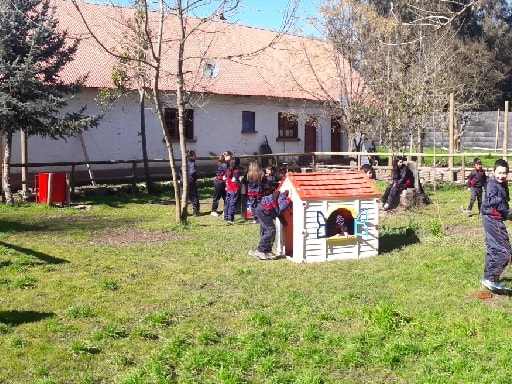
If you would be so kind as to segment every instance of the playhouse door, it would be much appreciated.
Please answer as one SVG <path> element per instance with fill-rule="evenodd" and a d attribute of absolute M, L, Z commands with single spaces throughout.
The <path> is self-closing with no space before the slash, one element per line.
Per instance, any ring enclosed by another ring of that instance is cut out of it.
<path fill-rule="evenodd" d="M 283 227 L 284 239 L 285 251 L 286 255 L 291 256 L 293 255 L 293 207 L 284 211 L 282 223 Z"/>

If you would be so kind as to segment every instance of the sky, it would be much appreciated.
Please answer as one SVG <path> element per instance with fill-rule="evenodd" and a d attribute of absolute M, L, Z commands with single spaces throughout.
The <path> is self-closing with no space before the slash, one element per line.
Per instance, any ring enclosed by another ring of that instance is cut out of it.
<path fill-rule="evenodd" d="M 241 3 L 235 11 L 225 15 L 228 22 L 250 26 L 258 28 L 274 30 L 280 30 L 289 5 L 293 0 L 241 0 Z M 322 0 L 301 0 L 295 20 L 294 29 L 290 30 L 291 33 L 299 33 L 303 35 L 318 35 L 318 33 L 310 21 L 317 17 L 317 8 Z M 91 0 L 88 2 L 107 3 L 111 3 L 123 5 L 128 5 L 132 2 L 129 0 Z M 204 3 L 214 2 L 209 0 Z"/>

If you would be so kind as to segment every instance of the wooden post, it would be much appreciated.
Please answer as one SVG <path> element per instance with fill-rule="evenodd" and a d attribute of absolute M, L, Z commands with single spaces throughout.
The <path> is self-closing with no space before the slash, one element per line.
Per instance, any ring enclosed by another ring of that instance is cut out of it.
<path fill-rule="evenodd" d="M 47 194 L 47 204 L 49 207 L 52 203 L 53 184 L 53 173 L 48 173 L 48 177 Z"/>
<path fill-rule="evenodd" d="M 131 185 L 132 192 L 134 195 L 137 191 L 137 174 L 136 176 L 137 163 L 134 161 L 132 164 L 132 187 Z"/>
<path fill-rule="evenodd" d="M 503 138 L 503 159 L 507 161 L 508 145 L 508 125 L 509 105 L 509 101 L 505 101 L 504 121 Z"/>
<path fill-rule="evenodd" d="M 21 161 L 22 165 L 21 170 L 22 192 L 23 199 L 26 199 L 28 194 L 27 191 L 27 168 L 26 164 L 28 159 L 27 150 L 27 137 L 25 129 L 21 129 L 20 133 L 21 145 Z"/>
<path fill-rule="evenodd" d="M 454 160 L 453 156 L 454 150 L 454 94 L 450 92 L 450 98 L 449 121 L 449 148 L 448 167 L 449 171 L 448 172 L 450 182 L 454 182 L 454 174 L 453 170 L 454 166 Z"/>
<path fill-rule="evenodd" d="M 500 110 L 498 110 L 497 113 L 496 129 L 495 138 L 495 144 L 494 151 L 497 152 L 498 141 L 499 131 L 499 126 L 500 114 Z"/>
<path fill-rule="evenodd" d="M 69 173 L 66 173 L 66 206 L 69 207 L 70 207 L 70 177 Z"/>

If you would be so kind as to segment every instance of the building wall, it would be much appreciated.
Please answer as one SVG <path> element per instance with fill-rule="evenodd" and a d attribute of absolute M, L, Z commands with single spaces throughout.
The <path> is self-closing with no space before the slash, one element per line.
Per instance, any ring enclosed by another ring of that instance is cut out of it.
<path fill-rule="evenodd" d="M 262 98 L 217 96 L 213 95 L 197 101 L 194 105 L 194 131 L 195 141 L 187 143 L 187 148 L 196 151 L 199 158 L 219 154 L 226 150 L 230 150 L 239 155 L 247 155 L 259 153 L 260 147 L 266 136 L 273 153 L 293 152 L 302 152 L 304 148 L 304 131 L 305 115 L 310 114 L 318 116 L 317 151 L 330 151 L 330 114 L 317 105 L 300 102 Z M 125 160 L 142 159 L 138 97 L 135 95 L 121 100 L 110 110 L 106 112 L 98 128 L 84 132 L 83 137 L 89 161 Z M 29 137 L 28 142 L 28 162 L 36 163 L 49 162 L 72 162 L 87 161 L 79 137 L 69 138 L 65 140 L 43 139 L 39 137 Z M 168 155 L 155 111 L 150 102 L 146 102 L 146 130 L 148 158 L 153 159 L 167 159 Z M 276 141 L 278 130 L 278 112 L 293 112 L 299 115 L 299 141 Z M 87 114 L 99 114 L 103 113 L 94 100 L 97 95 L 97 90 L 88 89 L 76 97 L 66 109 L 75 112 L 80 106 L 87 105 Z M 255 111 L 255 133 L 242 133 L 242 111 Z M 13 142 L 12 163 L 20 163 L 19 136 L 15 135 Z M 174 143 L 175 157 L 180 157 L 179 143 Z M 113 168 L 109 166 L 95 165 L 96 169 Z M 169 107 L 174 106 L 171 100 Z M 14 167 L 13 172 L 18 172 Z"/>

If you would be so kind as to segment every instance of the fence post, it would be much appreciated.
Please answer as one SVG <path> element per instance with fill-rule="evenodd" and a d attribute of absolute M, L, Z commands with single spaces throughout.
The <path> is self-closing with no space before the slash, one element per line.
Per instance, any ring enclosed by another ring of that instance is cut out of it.
<path fill-rule="evenodd" d="M 508 143 L 508 125 L 509 105 L 509 101 L 505 101 L 504 121 L 503 142 L 503 159 L 507 161 Z"/>
<path fill-rule="evenodd" d="M 134 160 L 132 163 L 132 187 L 131 185 L 132 192 L 134 195 L 137 191 L 137 185 L 136 187 L 137 179 L 136 173 L 137 165 L 137 164 Z"/>

